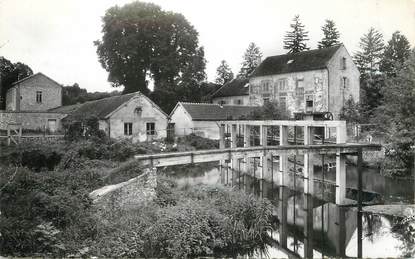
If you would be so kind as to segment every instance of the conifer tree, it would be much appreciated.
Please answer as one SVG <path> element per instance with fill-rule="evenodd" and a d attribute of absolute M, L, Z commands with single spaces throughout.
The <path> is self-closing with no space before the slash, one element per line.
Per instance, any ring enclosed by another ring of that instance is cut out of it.
<path fill-rule="evenodd" d="M 384 52 L 383 57 L 380 64 L 380 71 L 390 77 L 396 76 L 397 71 L 400 69 L 409 56 L 411 51 L 409 42 L 405 36 L 398 31 L 393 33 L 391 40 L 389 40 Z"/>
<path fill-rule="evenodd" d="M 296 15 L 293 20 L 293 23 L 289 24 L 293 31 L 288 31 L 284 39 L 284 49 L 288 49 L 288 53 L 297 53 L 309 49 L 306 44 L 307 43 L 305 42 L 309 40 L 308 35 L 308 31 L 305 30 L 305 26 L 301 23 L 299 16 L 300 15 Z"/>
<path fill-rule="evenodd" d="M 334 21 L 327 19 L 324 24 L 321 28 L 324 36 L 320 42 L 318 42 L 318 49 L 330 47 L 334 45 L 340 44 L 339 37 L 340 39 L 340 35 L 338 31 L 334 22 Z"/>
<path fill-rule="evenodd" d="M 222 60 L 220 64 L 217 69 L 217 76 L 215 80 L 216 83 L 222 85 L 228 82 L 234 78 L 234 75 L 231 69 L 228 64 L 225 60 Z"/>
<path fill-rule="evenodd" d="M 262 54 L 259 48 L 255 43 L 251 42 L 245 52 L 243 58 L 242 66 L 238 75 L 240 77 L 247 78 L 255 69 L 260 63 L 261 62 Z"/>
<path fill-rule="evenodd" d="M 354 58 L 356 62 L 362 76 L 366 75 L 370 77 L 379 72 L 379 68 L 380 62 L 382 58 L 384 48 L 383 35 L 378 31 L 372 27 L 368 30 L 368 33 L 363 35 L 360 40 L 359 47 L 360 45 L 360 50 L 356 53 Z"/>

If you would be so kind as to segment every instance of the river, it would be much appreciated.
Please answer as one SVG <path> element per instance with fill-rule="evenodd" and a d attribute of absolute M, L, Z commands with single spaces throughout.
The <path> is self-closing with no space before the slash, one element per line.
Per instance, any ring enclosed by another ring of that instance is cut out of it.
<path fill-rule="evenodd" d="M 263 196 L 271 200 L 275 207 L 275 213 L 279 220 L 279 229 L 271 234 L 279 244 L 268 248 L 270 258 L 309 257 L 319 258 L 323 256 L 336 257 L 356 257 L 358 252 L 357 219 L 357 208 L 353 206 L 339 206 L 334 203 L 335 186 L 330 184 L 315 183 L 315 194 L 312 198 L 302 193 L 302 179 L 295 179 L 291 176 L 291 188 L 281 187 L 274 181 L 264 180 L 260 189 L 259 179 L 246 175 L 244 180 L 239 181 L 234 187 L 258 195 L 261 190 Z M 415 249 L 412 236 L 397 230 L 401 219 L 396 217 L 362 212 L 362 257 L 415 257 Z M 414 182 L 410 180 L 402 180 L 381 176 L 378 170 L 365 168 L 363 174 L 364 202 L 369 203 L 392 204 L 414 204 Z M 175 179 L 179 186 L 204 184 L 209 185 L 231 185 L 231 173 L 225 169 L 220 170 L 216 163 L 212 163 L 204 166 L 187 166 L 175 171 L 169 171 L 166 175 Z M 355 200 L 357 193 L 357 168 L 351 165 L 347 165 L 347 197 Z M 330 169 L 324 175 L 325 180 L 335 182 L 335 169 Z M 322 178 L 321 170 L 314 173 L 316 178 Z M 281 215 L 286 215 L 285 221 Z M 286 241 L 286 246 L 281 247 Z M 242 180 L 244 176 L 239 175 Z"/>

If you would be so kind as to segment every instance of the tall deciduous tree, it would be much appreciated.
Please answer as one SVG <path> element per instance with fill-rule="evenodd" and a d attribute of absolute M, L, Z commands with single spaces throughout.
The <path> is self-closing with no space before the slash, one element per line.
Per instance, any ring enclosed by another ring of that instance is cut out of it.
<path fill-rule="evenodd" d="M 414 48 L 401 70 L 397 73 L 396 77 L 389 78 L 386 82 L 386 87 L 383 88 L 384 99 L 383 104 L 378 111 L 378 122 L 382 127 L 389 144 L 389 154 L 394 162 L 395 166 L 403 167 L 409 170 L 413 164 L 413 151 L 410 147 L 415 145 L 415 50 Z"/>
<path fill-rule="evenodd" d="M 381 72 L 385 73 L 388 77 L 395 76 L 397 72 L 405 62 L 409 56 L 411 51 L 409 42 L 405 36 L 398 31 L 393 33 L 391 40 L 390 38 L 384 52 L 383 57 L 380 64 L 380 68 Z"/>
<path fill-rule="evenodd" d="M 243 77 L 245 78 L 249 76 L 261 62 L 262 56 L 262 54 L 259 48 L 255 43 L 251 42 L 245 52 L 243 56 L 243 60 L 241 68 L 239 73 L 238 76 Z"/>
<path fill-rule="evenodd" d="M 225 60 L 222 60 L 220 64 L 217 69 L 217 76 L 215 80 L 216 83 L 222 85 L 228 82 L 234 78 L 234 75 L 231 69 L 228 64 Z"/>
<path fill-rule="evenodd" d="M 15 82 L 28 76 L 33 75 L 32 69 L 27 65 L 21 62 L 13 63 L 9 60 L 3 57 L 0 57 L 0 110 L 5 109 L 6 101 L 5 99 L 7 91 L 11 86 Z"/>
<path fill-rule="evenodd" d="M 284 39 L 284 49 L 287 49 L 289 53 L 297 53 L 309 49 L 306 44 L 306 40 L 307 42 L 309 40 L 308 35 L 308 31 L 305 30 L 305 26 L 301 23 L 299 16 L 300 15 L 296 15 L 293 20 L 293 22 L 290 26 L 292 30 L 287 32 Z"/>
<path fill-rule="evenodd" d="M 158 5 L 136 1 L 120 7 L 116 6 L 107 10 L 103 18 L 102 39 L 95 42 L 100 63 L 109 73 L 108 80 L 116 87 L 124 84 L 124 93 L 133 92 L 139 90 L 147 94 L 149 93 L 148 84 L 149 77 L 154 80 L 155 90 L 170 89 L 176 88 L 179 82 L 184 80 L 183 74 L 187 79 L 199 81 L 204 75 L 205 61 L 203 56 L 204 52 L 198 44 L 198 33 L 182 14 L 163 11 Z M 195 72 L 195 68 L 200 69 Z"/>
<path fill-rule="evenodd" d="M 323 32 L 323 36 L 322 40 L 318 43 L 318 49 L 330 47 L 334 45 L 340 44 L 339 37 L 340 39 L 340 35 L 338 31 L 334 22 L 334 21 L 327 19 L 324 24 L 321 28 Z"/>
<path fill-rule="evenodd" d="M 367 76 L 372 77 L 375 73 L 379 72 L 379 68 L 380 62 L 382 58 L 384 47 L 383 35 L 378 31 L 375 28 L 371 27 L 368 32 L 361 37 L 359 45 L 361 49 L 355 54 L 354 58 L 356 62 L 361 74 Z"/>

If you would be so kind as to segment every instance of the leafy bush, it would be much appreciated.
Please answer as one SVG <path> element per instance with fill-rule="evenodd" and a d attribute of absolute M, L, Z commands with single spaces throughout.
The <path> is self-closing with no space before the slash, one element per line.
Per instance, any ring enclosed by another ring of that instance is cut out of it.
<path fill-rule="evenodd" d="M 219 141 L 217 140 L 213 140 L 206 138 L 201 137 L 194 134 L 191 134 L 186 136 L 178 138 L 177 143 L 179 145 L 184 145 L 193 147 L 197 150 L 206 149 L 215 149 L 219 148 Z"/>
<path fill-rule="evenodd" d="M 83 239 L 92 239 L 95 234 L 94 222 L 91 210 L 91 202 L 88 196 L 90 189 L 95 188 L 91 182 L 95 177 L 87 172 L 41 172 L 35 173 L 21 167 L 16 171 L 11 168 L 5 168 L 0 176 L 0 226 L 1 240 L 0 254 L 6 255 L 31 256 L 39 253 L 43 255 L 50 253 L 56 256 L 69 252 L 69 247 L 64 244 L 76 238 L 80 243 Z M 66 231 L 72 228 L 72 232 Z"/>
<path fill-rule="evenodd" d="M 160 179 L 156 190 L 157 195 L 153 203 L 141 208 L 121 212 L 117 215 L 103 221 L 106 225 L 101 225 L 98 232 L 99 239 L 93 248 L 94 253 L 99 256 L 157 257 L 181 257 L 214 256 L 226 257 L 251 254 L 255 251 L 260 250 L 265 251 L 270 239 L 267 232 L 272 229 L 272 213 L 271 204 L 266 200 L 258 200 L 254 196 L 239 192 L 205 186 L 199 186 L 182 189 L 177 189 L 176 184 L 168 179 Z"/>

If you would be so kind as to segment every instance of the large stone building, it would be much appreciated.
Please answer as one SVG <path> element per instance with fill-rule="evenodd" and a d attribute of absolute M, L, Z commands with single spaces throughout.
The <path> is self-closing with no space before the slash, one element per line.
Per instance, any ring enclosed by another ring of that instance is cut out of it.
<path fill-rule="evenodd" d="M 21 127 L 26 130 L 43 131 L 48 130 L 55 133 L 61 127 L 60 120 L 67 115 L 58 111 L 49 110 L 62 105 L 62 86 L 52 79 L 41 73 L 38 73 L 22 79 L 12 84 L 11 88 L 6 92 L 6 110 L 0 111 L 0 130 L 6 130 L 11 127 Z"/>
<path fill-rule="evenodd" d="M 301 52 L 299 53 L 274 56 L 267 57 L 254 71 L 250 76 L 249 85 L 249 105 L 262 105 L 268 101 L 275 101 L 292 113 L 297 112 L 331 112 L 337 118 L 346 101 L 351 98 L 359 102 L 359 72 L 351 57 L 343 45 L 337 45 L 332 47 Z"/>
<path fill-rule="evenodd" d="M 225 104 L 230 105 L 249 105 L 249 80 L 241 78 L 236 78 L 225 84 L 212 94 L 212 103 L 215 103 L 223 105 Z"/>
<path fill-rule="evenodd" d="M 118 139 L 125 138 L 135 141 L 144 141 L 154 139 L 166 138 L 167 134 L 168 116 L 161 109 L 146 96 L 139 92 L 128 94 L 110 97 L 84 103 L 77 108 L 66 117 L 62 121 L 67 122 L 76 120 L 80 120 L 89 116 L 96 116 L 99 120 L 99 129 L 103 130 L 110 138 Z"/>
<path fill-rule="evenodd" d="M 20 80 L 12 84 L 12 87 L 6 92 L 6 110 L 11 111 L 46 111 L 50 109 L 58 107 L 62 105 L 62 86 L 52 79 L 41 73 L 38 73 Z"/>
<path fill-rule="evenodd" d="M 219 127 L 217 122 L 223 120 L 236 120 L 245 118 L 258 108 L 257 106 L 227 105 L 223 105 L 207 103 L 194 103 L 178 102 L 170 114 L 171 122 L 174 123 L 175 135 L 181 136 L 193 134 L 212 139 L 219 139 Z"/>

